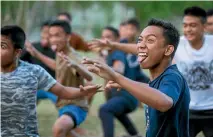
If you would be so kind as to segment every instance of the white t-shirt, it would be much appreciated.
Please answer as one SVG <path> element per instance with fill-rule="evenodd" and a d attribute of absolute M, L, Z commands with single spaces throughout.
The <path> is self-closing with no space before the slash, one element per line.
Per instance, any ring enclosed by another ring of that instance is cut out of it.
<path fill-rule="evenodd" d="M 180 39 L 180 42 L 174 58 L 176 64 L 177 64 L 178 68 L 184 76 L 187 81 L 190 91 L 191 98 L 190 107 L 191 110 L 208 110 L 213 109 L 213 36 L 208 35 L 204 35 L 204 43 L 201 49 L 197 50 L 193 48 L 192 47 L 186 38 L 183 35 Z"/>

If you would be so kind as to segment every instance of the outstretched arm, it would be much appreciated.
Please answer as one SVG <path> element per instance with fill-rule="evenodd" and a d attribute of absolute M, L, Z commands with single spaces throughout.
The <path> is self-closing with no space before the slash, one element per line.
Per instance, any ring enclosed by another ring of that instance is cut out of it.
<path fill-rule="evenodd" d="M 115 49 L 123 51 L 127 53 L 137 54 L 137 45 L 135 44 L 122 43 L 116 42 L 111 42 L 107 40 L 104 40 L 97 39 L 93 40 L 93 41 L 89 43 L 91 49 L 102 48 L 106 48 L 107 50 L 107 48 L 111 49 Z"/>
<path fill-rule="evenodd" d="M 87 80 L 90 81 L 92 81 L 93 78 L 91 74 L 85 67 L 85 66 L 82 65 L 84 64 L 80 64 L 76 62 L 61 52 L 61 53 L 58 54 L 60 58 L 62 58 L 65 62 L 66 60 L 67 65 L 76 69 L 76 70 L 79 74 L 81 76 Z"/>
<path fill-rule="evenodd" d="M 51 69 L 54 70 L 55 70 L 56 66 L 56 64 L 55 60 L 50 58 L 45 55 L 44 55 L 40 52 L 34 47 L 33 46 L 30 42 L 26 42 L 25 45 L 27 52 L 29 52 L 31 55 L 32 56 L 36 58 L 42 62 Z"/>
<path fill-rule="evenodd" d="M 90 94 L 95 94 L 101 86 L 96 85 L 92 85 L 86 86 L 85 87 L 81 86 L 78 88 L 70 87 L 66 87 L 58 83 L 56 83 L 51 89 L 50 87 L 50 92 L 51 92 L 60 97 L 60 98 L 67 99 L 74 99 L 84 96 L 86 96 Z"/>
<path fill-rule="evenodd" d="M 164 112 L 168 110 L 172 107 L 173 103 L 173 102 L 172 98 L 158 90 L 150 87 L 147 84 L 136 82 L 121 75 L 122 74 L 117 73 L 112 69 L 108 66 L 99 62 L 87 59 L 86 58 L 83 62 L 84 64 L 88 64 L 91 66 L 88 66 L 88 70 L 96 74 L 105 79 L 114 81 L 114 82 L 118 83 L 121 87 L 125 89 L 142 102 L 162 112 Z"/>

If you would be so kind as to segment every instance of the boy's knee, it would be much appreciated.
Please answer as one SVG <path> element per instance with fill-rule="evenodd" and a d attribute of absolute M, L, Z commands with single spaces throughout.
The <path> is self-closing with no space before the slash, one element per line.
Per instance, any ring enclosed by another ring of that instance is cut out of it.
<path fill-rule="evenodd" d="M 64 132 L 66 132 L 64 128 L 63 127 L 63 126 L 55 124 L 55 126 L 54 124 L 52 131 L 53 129 L 53 136 L 56 137 L 65 137 L 66 133 Z"/>
<path fill-rule="evenodd" d="M 53 133 L 54 137 L 66 137 L 66 135 L 74 126 L 74 122 L 72 118 L 70 116 L 66 115 L 62 115 L 56 122 L 53 127 Z"/>

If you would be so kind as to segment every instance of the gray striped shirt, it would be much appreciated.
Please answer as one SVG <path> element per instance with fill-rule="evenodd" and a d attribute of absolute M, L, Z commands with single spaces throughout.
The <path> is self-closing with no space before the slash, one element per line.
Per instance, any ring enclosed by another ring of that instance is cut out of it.
<path fill-rule="evenodd" d="M 49 75 L 44 69 L 37 65 L 30 64 L 22 61 L 20 61 L 17 69 L 10 73 L 1 73 L 1 133 L 2 137 L 38 137 L 37 117 L 36 108 L 36 94 L 37 90 L 43 90 L 48 91 L 55 83 L 56 85 L 56 80 Z"/>

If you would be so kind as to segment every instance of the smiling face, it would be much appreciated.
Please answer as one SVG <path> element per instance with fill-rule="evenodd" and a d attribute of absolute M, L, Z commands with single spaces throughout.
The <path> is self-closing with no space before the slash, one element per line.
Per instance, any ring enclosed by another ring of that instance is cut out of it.
<path fill-rule="evenodd" d="M 49 26 L 43 26 L 41 32 L 40 36 L 41 34 L 41 45 L 44 47 L 48 47 L 49 45 Z"/>
<path fill-rule="evenodd" d="M 125 28 L 126 28 L 126 36 L 128 40 L 128 41 L 133 42 L 138 35 L 138 31 L 136 27 L 137 26 L 135 26 L 131 24 L 127 24 Z"/>
<path fill-rule="evenodd" d="M 210 34 L 213 34 L 213 14 L 212 16 L 208 16 L 207 19 L 206 28 L 206 32 Z"/>
<path fill-rule="evenodd" d="M 117 41 L 118 38 L 113 34 L 113 32 L 108 29 L 104 29 L 102 32 L 102 34 L 101 39 L 106 40 L 113 41 Z"/>
<path fill-rule="evenodd" d="M 166 46 L 166 41 L 163 34 L 163 29 L 159 27 L 155 26 L 148 26 L 143 30 L 138 39 L 137 47 L 138 49 L 138 61 L 142 68 L 147 69 L 151 69 L 159 65 L 164 58 L 165 60 L 167 56 L 165 51 L 167 50 L 168 46 Z"/>
<path fill-rule="evenodd" d="M 197 42 L 196 41 L 201 39 L 204 33 L 204 31 L 205 25 L 202 23 L 200 18 L 199 17 L 187 15 L 188 16 L 184 16 L 183 21 L 183 31 L 184 35 L 187 39 L 188 40 L 193 43 L 193 42 Z"/>
<path fill-rule="evenodd" d="M 69 35 L 64 31 L 62 27 L 58 26 L 51 26 L 49 30 L 49 40 L 51 47 L 54 50 L 52 51 L 56 51 L 58 52 L 62 51 L 66 48 L 67 44 L 67 42 L 69 39 Z"/>

